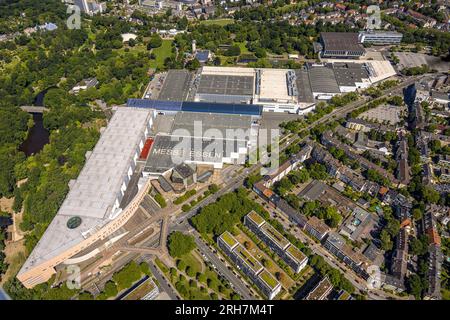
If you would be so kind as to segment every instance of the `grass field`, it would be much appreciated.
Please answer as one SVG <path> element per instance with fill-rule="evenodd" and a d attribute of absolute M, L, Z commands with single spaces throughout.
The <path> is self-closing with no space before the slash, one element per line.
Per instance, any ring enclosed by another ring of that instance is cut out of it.
<path fill-rule="evenodd" d="M 239 46 L 241 51 L 241 54 L 247 54 L 251 52 L 247 49 L 246 44 L 246 42 L 236 42 L 235 44 Z"/>
<path fill-rule="evenodd" d="M 206 20 L 200 21 L 201 24 L 210 25 L 214 24 L 218 25 L 223 26 L 233 23 L 234 23 L 234 19 L 218 19 L 216 20 Z"/>
<path fill-rule="evenodd" d="M 162 45 L 158 48 L 153 49 L 152 52 L 156 55 L 156 59 L 151 61 L 150 66 L 152 68 L 162 68 L 164 65 L 164 60 L 172 54 L 172 44 L 173 40 L 163 40 Z"/>
<path fill-rule="evenodd" d="M 194 271 L 195 273 L 200 272 L 202 272 L 202 262 L 198 260 L 198 259 L 191 251 L 191 253 L 184 255 L 179 259 L 185 262 L 186 266 L 190 266 Z"/>

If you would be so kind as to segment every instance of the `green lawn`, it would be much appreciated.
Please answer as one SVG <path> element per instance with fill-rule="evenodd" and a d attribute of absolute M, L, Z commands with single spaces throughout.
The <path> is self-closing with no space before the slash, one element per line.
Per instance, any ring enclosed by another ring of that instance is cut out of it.
<path fill-rule="evenodd" d="M 185 255 L 180 258 L 186 265 L 186 266 L 190 266 L 194 271 L 195 273 L 203 271 L 202 270 L 202 262 L 197 259 L 193 254 L 192 252 L 190 253 Z"/>
<path fill-rule="evenodd" d="M 172 44 L 173 40 L 163 40 L 161 47 L 153 49 L 152 52 L 156 55 L 156 59 L 151 61 L 150 66 L 152 68 L 162 68 L 164 65 L 164 60 L 172 54 Z"/>
<path fill-rule="evenodd" d="M 235 44 L 239 46 L 241 51 L 241 54 L 247 54 L 252 53 L 247 49 L 246 45 L 246 42 L 236 42 Z"/>
<path fill-rule="evenodd" d="M 209 25 L 216 24 L 222 26 L 228 25 L 229 24 L 234 23 L 234 19 L 217 19 L 215 20 L 204 20 L 199 22 L 202 24 Z"/>

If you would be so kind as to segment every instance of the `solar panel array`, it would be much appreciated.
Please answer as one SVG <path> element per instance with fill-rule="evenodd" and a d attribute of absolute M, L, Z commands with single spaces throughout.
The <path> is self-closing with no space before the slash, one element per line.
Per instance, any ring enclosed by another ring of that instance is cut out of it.
<path fill-rule="evenodd" d="M 262 114 L 263 107 L 261 105 L 239 104 L 216 103 L 204 102 L 195 102 L 187 101 L 183 102 L 179 101 L 166 101 L 143 99 L 136 99 L 128 99 L 127 105 L 128 107 L 143 108 L 148 108 L 163 111 L 172 111 L 176 112 L 180 111 L 191 112 L 201 112 L 225 114 L 257 115 L 258 116 Z"/>

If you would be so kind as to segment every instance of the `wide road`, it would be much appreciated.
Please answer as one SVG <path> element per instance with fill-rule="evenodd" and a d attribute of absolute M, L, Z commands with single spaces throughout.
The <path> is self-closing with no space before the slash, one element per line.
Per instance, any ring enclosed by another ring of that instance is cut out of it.
<path fill-rule="evenodd" d="M 162 290 L 166 292 L 172 300 L 180 300 L 180 299 L 176 291 L 171 285 L 165 277 L 155 265 L 153 261 L 151 256 L 144 256 L 145 261 L 149 264 L 150 269 L 153 275 L 157 280 Z"/>

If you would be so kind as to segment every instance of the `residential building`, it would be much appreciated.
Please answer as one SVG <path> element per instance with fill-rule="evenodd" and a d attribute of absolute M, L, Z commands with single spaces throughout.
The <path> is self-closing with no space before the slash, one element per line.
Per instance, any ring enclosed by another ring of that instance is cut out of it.
<path fill-rule="evenodd" d="M 366 237 L 373 227 L 375 223 L 375 220 L 370 213 L 358 207 L 356 207 L 353 211 L 351 215 L 346 219 L 344 223 L 340 229 L 339 233 L 345 236 L 354 241 L 358 241 L 359 240 Z"/>
<path fill-rule="evenodd" d="M 342 289 L 342 290 L 339 291 L 334 300 L 354 300 L 354 298 L 346 291 Z"/>
<path fill-rule="evenodd" d="M 281 285 L 275 277 L 267 271 L 257 259 L 253 256 L 227 231 L 218 237 L 217 241 L 218 245 L 237 266 L 239 270 L 240 270 L 253 281 L 256 286 L 271 300 L 281 291 Z"/>
<path fill-rule="evenodd" d="M 330 294 L 333 288 L 333 286 L 329 280 L 328 277 L 325 277 L 309 292 L 305 299 L 306 300 L 326 300 L 328 295 Z"/>
<path fill-rule="evenodd" d="M 430 244 L 428 251 L 429 255 L 428 256 L 428 285 L 429 283 L 428 289 L 426 295 L 427 298 L 435 300 L 442 300 L 441 289 L 441 274 L 442 264 L 444 260 L 443 254 L 439 245 L 435 244 Z"/>
<path fill-rule="evenodd" d="M 359 275 L 365 279 L 369 279 L 369 274 L 367 273 L 367 269 L 371 262 L 362 254 L 355 251 L 347 244 L 342 236 L 334 232 L 330 232 L 324 244 L 324 247 L 337 257 L 340 259 Z"/>
<path fill-rule="evenodd" d="M 330 228 L 321 220 L 314 216 L 313 216 L 308 219 L 308 220 L 304 228 L 310 235 L 314 237 L 320 241 L 322 241 L 325 237 L 330 231 Z"/>
<path fill-rule="evenodd" d="M 153 300 L 157 297 L 159 293 L 159 289 L 158 287 L 150 277 L 149 277 L 130 292 L 124 296 L 121 300 Z"/>
<path fill-rule="evenodd" d="M 308 259 L 298 248 L 293 245 L 281 234 L 272 226 L 268 223 L 259 215 L 254 211 L 252 211 L 244 217 L 244 224 L 264 242 L 268 247 L 274 251 L 297 273 L 301 271 L 306 266 Z"/>
<path fill-rule="evenodd" d="M 396 240 L 395 247 L 392 257 L 391 268 L 391 275 L 398 279 L 402 281 L 405 279 L 407 271 L 408 251 L 408 235 L 406 229 L 402 228 L 397 236 Z"/>

